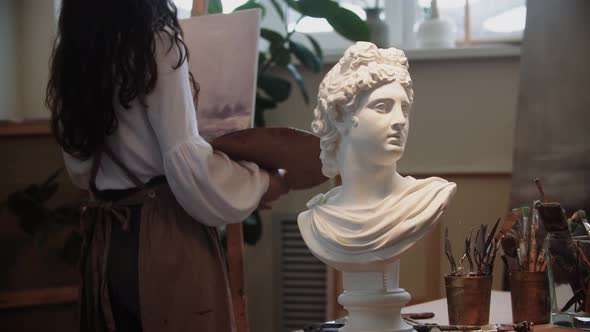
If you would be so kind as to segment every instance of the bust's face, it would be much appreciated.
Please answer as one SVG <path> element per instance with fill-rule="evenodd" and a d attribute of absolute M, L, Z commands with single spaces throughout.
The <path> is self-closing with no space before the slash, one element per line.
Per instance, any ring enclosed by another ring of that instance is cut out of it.
<path fill-rule="evenodd" d="M 358 120 L 358 125 L 349 129 L 343 140 L 349 140 L 350 145 L 365 161 L 383 166 L 392 164 L 401 158 L 404 151 L 409 128 L 409 122 L 410 102 L 405 90 L 398 82 L 391 82 L 366 93 L 360 100 L 358 111 L 354 115 Z"/>

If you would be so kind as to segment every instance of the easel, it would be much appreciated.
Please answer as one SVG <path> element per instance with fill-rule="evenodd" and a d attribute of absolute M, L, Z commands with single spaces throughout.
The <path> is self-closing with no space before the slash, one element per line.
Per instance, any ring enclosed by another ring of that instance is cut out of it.
<path fill-rule="evenodd" d="M 227 225 L 226 229 L 227 249 L 227 260 L 229 273 L 230 289 L 237 332 L 250 332 L 247 310 L 247 304 L 245 291 L 244 268 L 244 254 L 243 231 L 242 224 L 235 224 Z M 209 0 L 193 0 L 193 6 L 191 12 L 191 16 L 199 16 L 205 14 L 207 11 Z"/>

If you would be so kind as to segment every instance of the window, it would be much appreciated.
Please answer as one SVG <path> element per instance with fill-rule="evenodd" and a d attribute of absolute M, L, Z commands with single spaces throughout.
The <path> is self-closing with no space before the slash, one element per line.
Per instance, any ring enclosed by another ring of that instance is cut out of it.
<path fill-rule="evenodd" d="M 182 19 L 191 17 L 191 11 L 193 4 L 193 0 L 172 0 L 176 6 L 178 10 L 178 18 Z M 230 13 L 236 8 L 246 2 L 246 0 L 222 0 L 223 8 L 225 13 Z"/>
<path fill-rule="evenodd" d="M 457 28 L 457 42 L 461 45 L 468 45 L 473 43 L 494 42 L 507 42 L 520 41 L 525 27 L 526 11 L 526 7 L 525 0 L 469 0 L 468 2 L 464 0 L 437 0 L 440 16 L 447 18 L 454 22 Z M 417 24 L 426 18 L 430 16 L 432 0 L 418 0 L 417 13 L 419 18 Z"/>
<path fill-rule="evenodd" d="M 178 11 L 177 15 L 179 19 L 183 19 L 188 18 L 191 16 L 191 11 L 193 3 L 193 0 L 173 0 L 173 1 L 176 6 Z"/>
<path fill-rule="evenodd" d="M 430 16 L 432 3 L 437 2 L 440 16 L 450 19 L 456 26 L 456 42 L 458 46 L 467 46 L 472 44 L 517 42 L 521 41 L 525 25 L 526 11 L 526 0 L 369 0 L 338 0 L 340 5 L 353 11 L 362 18 L 366 18 L 364 8 L 377 6 L 382 9 L 381 18 L 387 23 L 388 27 L 390 45 L 406 49 L 415 49 L 415 30 L 418 24 Z M 301 32 L 312 33 L 322 47 L 327 56 L 340 54 L 351 42 L 337 35 L 324 19 L 310 18 L 305 18 L 297 24 L 300 15 L 285 4 L 283 0 L 277 0 L 283 7 L 288 23 L 287 28 L 292 29 L 296 26 L 296 30 Z M 266 15 L 262 22 L 263 26 L 282 32 L 284 28 L 269 0 L 257 0 L 268 8 Z M 189 17 L 193 0 L 174 0 L 179 10 L 179 18 Z M 228 13 L 247 1 L 245 0 L 222 0 L 224 12 Z M 294 37 L 299 42 L 307 44 L 307 39 Z"/>

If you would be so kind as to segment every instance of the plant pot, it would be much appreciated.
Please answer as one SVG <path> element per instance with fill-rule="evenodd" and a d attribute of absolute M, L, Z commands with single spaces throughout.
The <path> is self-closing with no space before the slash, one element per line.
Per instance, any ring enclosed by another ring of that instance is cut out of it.
<path fill-rule="evenodd" d="M 421 48 L 451 48 L 455 47 L 456 31 L 456 26 L 453 22 L 445 18 L 434 18 L 425 20 L 418 24 L 416 28 L 416 38 L 417 46 Z"/>
<path fill-rule="evenodd" d="M 489 317 L 492 281 L 492 275 L 486 276 L 463 277 L 446 275 L 445 278 L 449 323 L 452 325 L 470 325 L 481 326 L 489 323 Z"/>
<path fill-rule="evenodd" d="M 548 278 L 546 272 L 511 271 L 510 276 L 510 284 L 513 322 L 518 323 L 526 320 L 538 324 L 544 324 L 549 323 L 551 309 L 550 304 Z"/>
<path fill-rule="evenodd" d="M 366 21 L 370 34 L 370 41 L 380 48 L 385 48 L 389 47 L 389 33 L 387 24 L 379 17 L 383 9 L 377 8 L 367 8 L 365 10 L 367 18 Z"/>

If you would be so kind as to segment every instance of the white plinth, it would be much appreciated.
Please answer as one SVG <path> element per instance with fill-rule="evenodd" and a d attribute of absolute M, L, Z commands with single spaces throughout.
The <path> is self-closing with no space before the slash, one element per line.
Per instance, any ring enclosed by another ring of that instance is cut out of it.
<path fill-rule="evenodd" d="M 346 325 L 338 331 L 343 332 L 385 332 L 412 331 L 412 327 L 404 322 L 401 316 L 401 310 L 411 298 L 410 294 L 403 289 L 399 288 L 399 260 L 397 260 L 381 272 L 343 272 L 343 280 L 344 292 L 339 296 L 338 301 L 349 313 Z"/>

